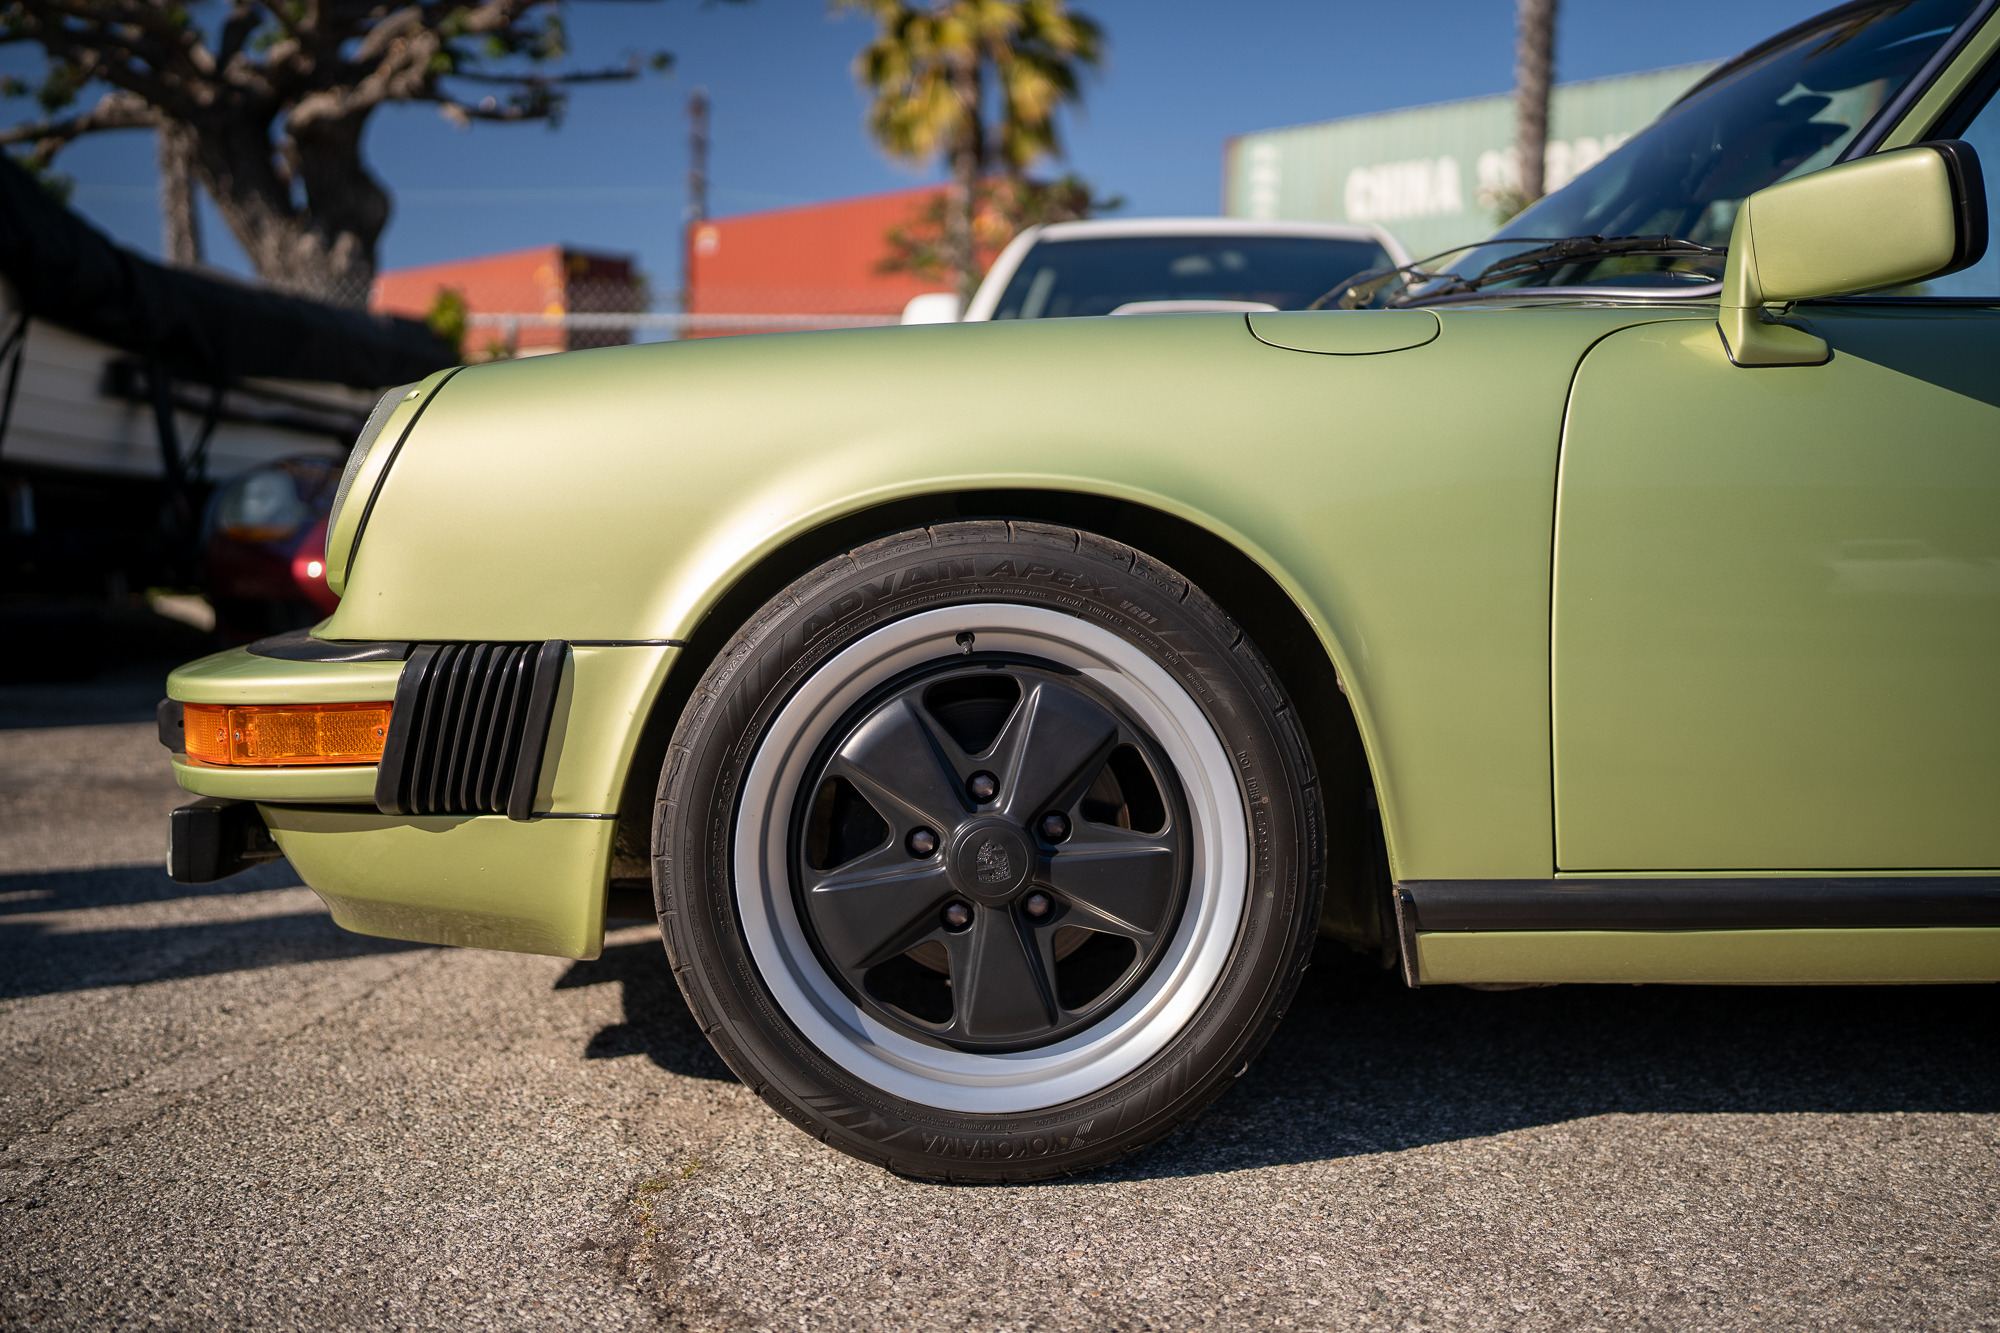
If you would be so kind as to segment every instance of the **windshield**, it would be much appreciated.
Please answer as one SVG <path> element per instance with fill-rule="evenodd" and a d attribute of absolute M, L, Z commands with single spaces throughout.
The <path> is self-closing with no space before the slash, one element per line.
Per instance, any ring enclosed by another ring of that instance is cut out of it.
<path fill-rule="evenodd" d="M 1596 166 L 1506 223 L 1492 241 L 1456 252 L 1426 270 L 1470 278 L 1529 245 L 1496 245 L 1505 238 L 1669 236 L 1709 247 L 1726 247 L 1741 200 L 1768 185 L 1830 166 L 1974 8 L 1975 0 L 1887 1 L 1837 10 L 1778 45 L 1713 78 Z M 1719 280 L 1724 261 L 1720 254 L 1595 256 L 1487 285 L 1488 292 L 1555 286 L 1685 287 Z M 1454 290 L 1450 282 L 1420 286 L 1414 297 Z"/>
<path fill-rule="evenodd" d="M 1112 237 L 1039 242 L 1030 249 L 1003 292 L 992 317 L 997 320 L 1102 315 L 1133 302 L 1208 300 L 1265 303 L 1280 309 L 1302 309 L 1344 278 L 1393 263 L 1381 245 L 1371 241 L 1314 237 L 1209 235 Z"/>

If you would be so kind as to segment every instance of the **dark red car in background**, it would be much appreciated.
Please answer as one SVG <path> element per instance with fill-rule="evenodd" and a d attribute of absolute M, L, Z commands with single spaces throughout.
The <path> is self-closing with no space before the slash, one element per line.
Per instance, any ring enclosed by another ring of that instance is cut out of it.
<path fill-rule="evenodd" d="M 200 536 L 206 589 L 216 615 L 216 634 L 228 643 L 246 643 L 267 635 L 310 626 L 330 614 L 339 600 L 327 587 L 324 565 L 327 517 L 340 480 L 342 464 L 333 458 L 302 456 L 251 469 L 217 488 L 207 507 Z"/>

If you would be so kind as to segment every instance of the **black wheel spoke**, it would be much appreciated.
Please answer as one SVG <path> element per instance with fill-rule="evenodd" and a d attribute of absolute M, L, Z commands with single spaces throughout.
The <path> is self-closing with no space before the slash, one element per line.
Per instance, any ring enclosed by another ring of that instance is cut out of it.
<path fill-rule="evenodd" d="M 966 812 L 957 777 L 941 755 L 939 744 L 907 698 L 898 698 L 864 721 L 835 753 L 835 763 L 828 770 L 845 774 L 890 824 L 924 823 L 936 830 L 949 830 Z"/>
<path fill-rule="evenodd" d="M 1045 809 L 1069 804 L 1070 798 L 1088 784 L 1118 741 L 1121 726 L 1112 714 L 1079 691 L 1053 687 L 1046 682 L 1033 685 L 993 751 L 1005 768 L 1001 798 L 1004 813 L 1025 823 Z"/>
<path fill-rule="evenodd" d="M 939 928 L 938 912 L 953 891 L 944 867 L 934 861 L 915 863 L 894 846 L 823 874 L 807 871 L 807 906 L 826 951 L 842 968 L 859 973 L 905 950 Z"/>
<path fill-rule="evenodd" d="M 974 1040 L 992 1042 L 1027 1041 L 1053 1027 L 1052 987 L 1044 973 L 1040 950 L 1005 909 L 981 909 L 971 930 L 948 938 L 955 1010 L 953 1026 L 957 1033 Z"/>
<path fill-rule="evenodd" d="M 1117 770 L 1119 746 L 1140 752 L 1169 809 L 1177 809 L 1171 775 L 1140 728 L 1086 682 L 1028 663 L 951 665 L 936 673 L 914 673 L 869 705 L 802 788 L 796 849 L 799 909 L 823 960 L 846 990 L 881 1019 L 924 1041 L 970 1048 L 1020 1049 L 1055 1041 L 1095 1020 L 1114 999 L 1063 1010 L 1059 980 L 1070 977 L 1068 954 L 1086 944 L 1063 929 L 1076 926 L 1130 940 L 1139 949 L 1125 975 L 1136 978 L 1163 942 L 1187 887 L 1186 847 L 1177 820 L 1148 835 L 1085 820 L 1086 791 Z M 920 996 L 931 1019 L 917 1020 L 896 996 Z M 929 972 L 917 981 L 898 957 L 916 951 L 908 963 Z M 948 993 L 936 981 L 939 968 L 948 973 Z M 947 995 L 951 1019 L 937 1026 Z M 856 793 L 880 821 L 857 809 Z"/>
<path fill-rule="evenodd" d="M 1159 931 L 1179 894 L 1181 869 L 1175 847 L 1163 838 L 1084 824 L 1050 860 L 1046 878 L 1070 906 L 1067 922 L 1130 936 L 1152 936 Z"/>

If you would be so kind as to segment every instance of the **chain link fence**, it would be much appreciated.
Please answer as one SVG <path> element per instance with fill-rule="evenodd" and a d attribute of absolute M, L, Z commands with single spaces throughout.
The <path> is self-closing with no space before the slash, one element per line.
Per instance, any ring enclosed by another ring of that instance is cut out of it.
<path fill-rule="evenodd" d="M 469 360 L 486 360 L 635 342 L 750 333 L 885 326 L 899 323 L 899 314 L 869 312 L 812 313 L 814 304 L 802 302 L 791 312 L 690 312 L 648 309 L 650 293 L 643 279 L 629 281 L 573 279 L 565 285 L 562 302 L 551 301 L 539 310 L 477 310 L 468 313 L 463 348 Z"/>

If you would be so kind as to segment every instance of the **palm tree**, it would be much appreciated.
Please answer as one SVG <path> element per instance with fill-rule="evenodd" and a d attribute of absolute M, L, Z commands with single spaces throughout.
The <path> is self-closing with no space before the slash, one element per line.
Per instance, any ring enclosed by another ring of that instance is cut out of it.
<path fill-rule="evenodd" d="M 1525 207 L 1545 194 L 1545 162 L 1557 0 L 1518 0 L 1518 27 L 1516 69 L 1516 149 L 1519 166 L 1519 207 Z"/>
<path fill-rule="evenodd" d="M 880 145 L 892 155 L 923 163 L 942 153 L 953 175 L 946 208 L 945 241 L 961 298 L 968 301 L 979 279 L 973 220 L 980 177 L 997 168 L 1018 181 L 1037 159 L 1061 152 L 1054 116 L 1062 105 L 1081 101 L 1081 73 L 1098 68 L 1103 52 L 1103 31 L 1095 21 L 1068 8 L 1067 0 L 833 0 L 837 7 L 862 11 L 876 18 L 877 35 L 856 60 L 857 76 L 874 97 L 867 123 Z M 994 102 L 988 122 L 988 83 Z"/>

